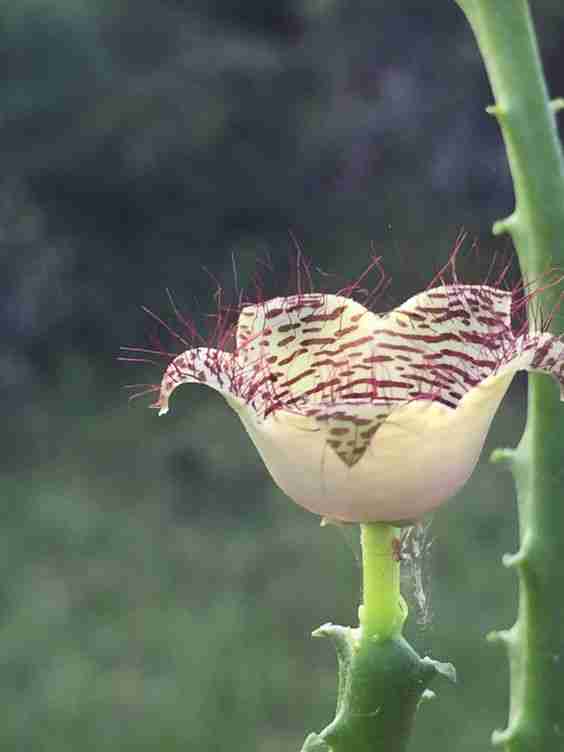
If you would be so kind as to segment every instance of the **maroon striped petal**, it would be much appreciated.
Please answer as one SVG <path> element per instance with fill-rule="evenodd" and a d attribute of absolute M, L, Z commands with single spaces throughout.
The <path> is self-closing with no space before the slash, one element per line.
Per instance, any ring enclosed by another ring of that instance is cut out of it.
<path fill-rule="evenodd" d="M 396 309 L 384 315 L 374 315 L 357 302 L 339 295 L 313 294 L 277 298 L 241 309 L 236 336 L 236 351 L 232 354 L 214 349 L 198 348 L 182 353 L 165 369 L 158 406 L 166 413 L 171 392 L 181 383 L 204 383 L 222 393 L 236 408 L 250 408 L 260 421 L 281 410 L 312 419 L 325 436 L 327 446 L 350 468 L 360 461 L 382 425 L 397 408 L 418 400 L 427 400 L 455 410 L 466 395 L 493 377 L 524 369 L 551 373 L 563 384 L 564 345 L 550 334 L 533 332 L 516 337 L 511 328 L 512 293 L 486 286 L 452 284 L 434 288 L 414 296 Z"/>
<path fill-rule="evenodd" d="M 245 398 L 263 418 L 279 409 L 302 410 L 312 405 L 343 400 L 342 392 L 355 388 L 351 384 L 357 374 L 370 375 L 371 366 L 358 366 L 373 338 L 371 332 L 378 318 L 354 300 L 340 296 L 321 294 L 310 294 L 273 299 L 257 305 L 245 307 L 240 314 L 237 336 L 237 358 L 241 368 L 246 370 L 247 380 Z"/>
<path fill-rule="evenodd" d="M 207 385 L 227 397 L 236 397 L 239 390 L 239 383 L 241 379 L 241 374 L 232 354 L 220 350 L 209 348 L 195 348 L 182 353 L 172 360 L 166 369 L 161 382 L 159 398 L 155 405 L 159 410 L 159 415 L 167 414 L 169 407 L 169 400 L 172 393 L 180 384 L 191 383 L 198 383 Z"/>

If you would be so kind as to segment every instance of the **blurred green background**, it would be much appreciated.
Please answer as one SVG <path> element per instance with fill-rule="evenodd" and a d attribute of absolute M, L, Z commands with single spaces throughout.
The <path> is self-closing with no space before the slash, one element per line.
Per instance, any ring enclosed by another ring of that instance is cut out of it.
<path fill-rule="evenodd" d="M 295 236 L 327 289 L 357 277 L 373 255 L 381 255 L 393 284 L 376 304 L 383 310 L 423 287 L 446 260 L 462 228 L 469 234 L 459 273 L 474 281 L 485 278 L 493 251 L 511 252 L 505 240 L 489 237 L 490 222 L 512 206 L 510 181 L 496 124 L 483 113 L 491 96 L 472 37 L 453 0 L 402 3 L 287 0 L 274 4 L 242 0 L 20 0 L 1 4 L 0 232 L 1 390 L 3 410 L 0 630 L 0 749 L 24 752 L 227 750 L 297 751 L 308 731 L 319 730 L 332 718 L 335 698 L 335 662 L 331 646 L 308 636 L 323 621 L 355 624 L 361 582 L 353 533 L 319 527 L 317 519 L 296 507 L 274 487 L 239 422 L 218 396 L 199 387 L 178 392 L 170 416 L 158 420 L 142 400 L 128 403 L 127 383 L 159 380 L 158 370 L 116 362 L 119 345 L 145 345 L 156 330 L 141 305 L 175 322 L 165 290 L 205 333 L 217 282 L 232 301 L 260 267 L 267 293 L 287 289 Z M 511 479 L 486 463 L 488 451 L 465 491 L 436 514 L 425 563 L 432 615 L 422 626 L 413 600 L 408 632 L 418 651 L 457 664 L 459 685 L 436 684 L 440 698 L 421 710 L 412 749 L 467 752 L 488 748 L 491 729 L 504 723 L 507 701 L 506 658 L 483 640 L 488 630 L 510 624 L 515 610 L 515 581 L 499 564 L 502 553 L 515 548 L 516 524 Z M 564 12 L 559 1 L 534 3 L 552 93 L 564 94 Z M 517 379 L 496 420 L 488 445 L 516 443 L 523 423 L 524 380 Z"/>

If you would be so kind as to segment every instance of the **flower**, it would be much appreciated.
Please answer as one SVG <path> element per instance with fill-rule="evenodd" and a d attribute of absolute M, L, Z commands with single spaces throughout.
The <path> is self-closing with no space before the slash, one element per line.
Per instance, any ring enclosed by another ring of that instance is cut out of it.
<path fill-rule="evenodd" d="M 203 346 L 187 350 L 170 361 L 162 379 L 158 401 L 159 415 L 167 412 L 171 393 L 182 383 L 203 383 L 220 392 L 239 416 L 277 485 L 298 504 L 324 517 L 351 522 L 413 521 L 446 501 L 463 486 L 476 465 L 491 422 L 517 370 L 549 372 L 564 386 L 564 343 L 543 330 L 514 331 L 512 325 L 513 293 L 486 285 L 465 285 L 457 283 L 438 286 L 414 296 L 391 312 L 378 316 L 347 296 L 311 293 L 276 298 L 240 309 L 233 352 Z"/>

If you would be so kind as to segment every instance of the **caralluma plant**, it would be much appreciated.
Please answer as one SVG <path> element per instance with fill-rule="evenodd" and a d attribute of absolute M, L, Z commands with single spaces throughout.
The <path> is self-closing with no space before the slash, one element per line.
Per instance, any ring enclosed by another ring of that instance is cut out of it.
<path fill-rule="evenodd" d="M 521 332 L 512 330 L 512 315 L 528 303 L 521 288 L 513 292 L 486 285 L 465 285 L 455 281 L 422 291 L 388 314 L 376 315 L 348 296 L 302 293 L 242 307 L 234 333 L 229 330 L 223 346 L 190 348 L 173 359 L 165 370 L 155 407 L 165 415 L 172 392 L 182 383 L 202 383 L 220 392 L 240 418 L 278 486 L 298 504 L 328 519 L 360 523 L 364 571 L 363 603 L 359 611 L 358 630 L 326 625 L 316 632 L 334 637 L 341 665 L 339 704 L 335 721 L 319 735 L 310 735 L 304 749 L 328 749 L 346 752 L 377 750 L 386 739 L 386 750 L 404 750 L 417 706 L 435 672 L 446 667 L 429 659 L 421 660 L 400 635 L 407 611 L 399 590 L 398 527 L 412 524 L 452 496 L 465 483 L 476 464 L 493 416 L 518 369 L 549 373 L 564 387 L 564 344 L 553 335 L 524 326 Z"/>
<path fill-rule="evenodd" d="M 468 285 L 441 281 L 386 314 L 376 315 L 347 294 L 301 293 L 241 306 L 236 326 L 211 347 L 192 347 L 172 358 L 165 369 L 156 406 L 164 415 L 175 387 L 185 383 L 203 383 L 220 392 L 241 420 L 276 483 L 294 502 L 327 519 L 360 523 L 363 558 L 363 599 L 356 629 L 325 625 L 315 633 L 333 638 L 340 663 L 337 714 L 330 726 L 306 739 L 303 752 L 400 752 L 406 749 L 416 710 L 437 671 L 452 676 L 452 666 L 418 656 L 401 635 L 407 611 L 399 589 L 398 528 L 414 524 L 457 492 L 473 471 L 493 417 L 517 370 L 531 371 L 527 430 L 516 451 L 500 450 L 495 456 L 511 465 L 518 487 L 522 548 L 505 562 L 518 570 L 520 581 L 519 616 L 513 628 L 495 635 L 508 646 L 511 664 L 511 706 L 509 726 L 493 738 L 509 752 L 553 751 L 564 748 L 564 497 L 562 489 L 564 418 L 557 387 L 564 385 L 564 343 L 547 328 L 559 331 L 558 286 L 534 287 L 549 271 L 564 264 L 564 163 L 555 128 L 554 109 L 547 97 L 526 0 L 457 0 L 475 31 L 488 70 L 496 101 L 489 110 L 500 122 L 515 186 L 515 213 L 495 225 L 494 232 L 510 232 L 516 244 L 525 284 L 512 292 L 495 285 Z M 515 330 L 513 313 L 525 310 L 532 294 L 551 315 L 543 328 L 530 322 Z"/>

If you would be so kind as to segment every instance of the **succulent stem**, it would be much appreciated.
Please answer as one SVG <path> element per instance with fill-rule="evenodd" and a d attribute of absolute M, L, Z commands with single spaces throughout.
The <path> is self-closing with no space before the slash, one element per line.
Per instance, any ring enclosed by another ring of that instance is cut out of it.
<path fill-rule="evenodd" d="M 455 681 L 454 668 L 449 664 L 420 657 L 400 634 L 408 611 L 400 593 L 400 562 L 396 543 L 398 530 L 392 525 L 384 523 L 370 523 L 361 525 L 363 569 L 363 604 L 359 609 L 360 626 L 357 630 L 327 623 L 315 631 L 313 636 L 329 636 L 336 647 L 339 665 L 339 682 L 336 714 L 334 719 L 322 732 L 308 735 L 301 752 L 375 752 L 379 750 L 390 752 L 406 752 L 417 710 L 422 700 L 433 695 L 426 689 L 437 673 Z"/>
<path fill-rule="evenodd" d="M 514 627 L 493 635 L 507 646 L 511 677 L 509 722 L 506 729 L 494 734 L 493 741 L 509 752 L 536 752 L 542 749 L 561 749 L 564 742 L 564 602 L 561 596 L 564 591 L 564 413 L 556 388 L 547 377 L 536 374 L 529 378 L 529 409 L 525 433 L 515 453 L 498 454 L 496 458 L 506 460 L 513 473 L 518 493 L 521 546 L 517 554 L 504 559 L 505 564 L 516 569 L 519 577 L 519 613 Z M 559 334 L 564 328 L 564 317 L 556 311 L 560 291 L 554 286 L 542 290 L 542 282 L 550 271 L 564 268 L 564 159 L 554 119 L 561 100 L 550 103 L 527 0 L 457 0 L 473 29 L 486 66 L 496 103 L 487 110 L 497 118 L 504 138 L 515 191 L 515 210 L 508 218 L 494 223 L 494 234 L 509 232 L 515 244 L 525 281 L 534 288 L 546 314 L 555 313 L 550 327 Z"/>

